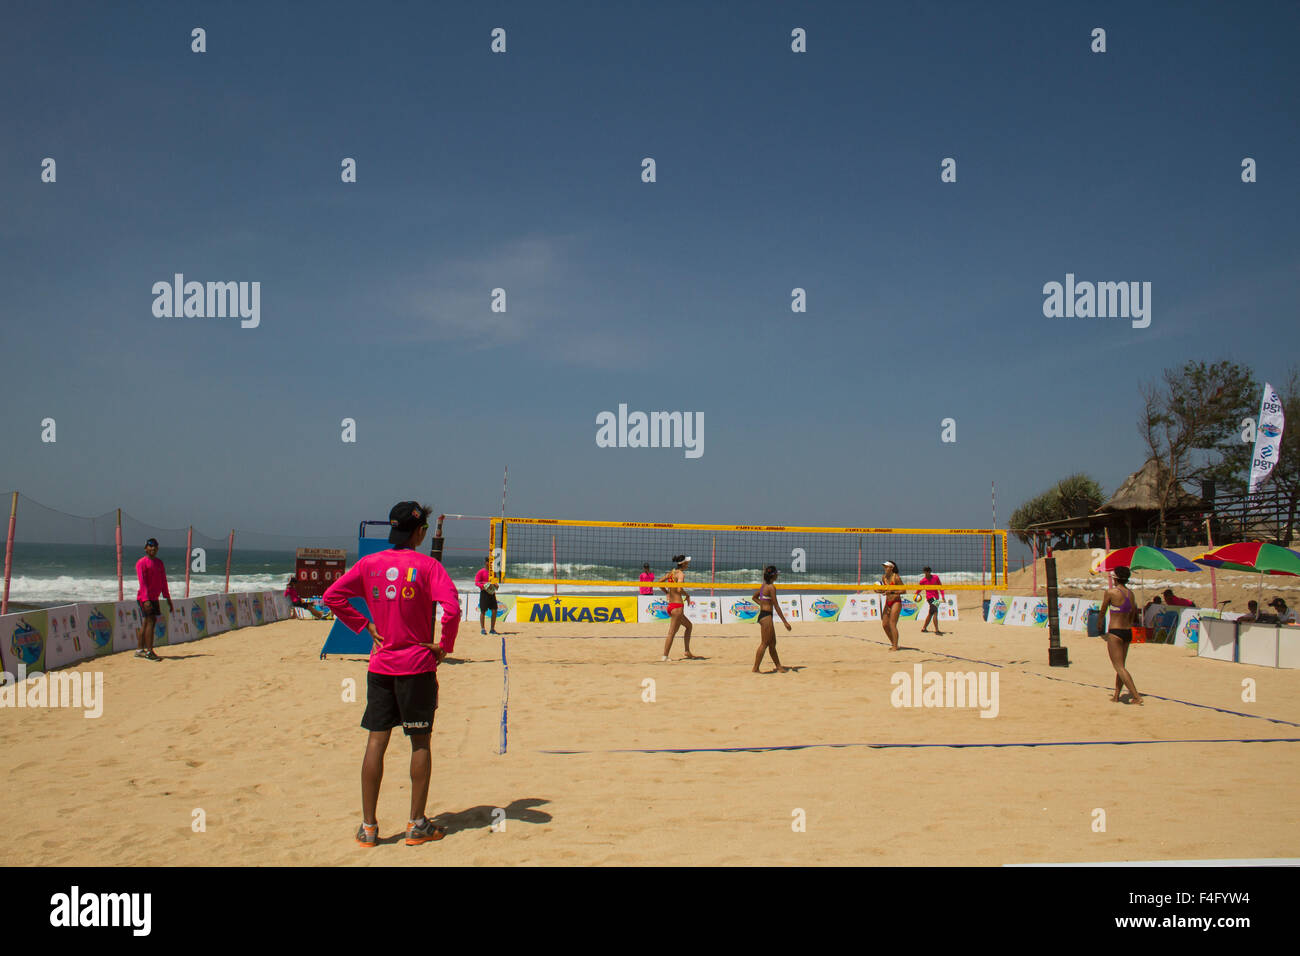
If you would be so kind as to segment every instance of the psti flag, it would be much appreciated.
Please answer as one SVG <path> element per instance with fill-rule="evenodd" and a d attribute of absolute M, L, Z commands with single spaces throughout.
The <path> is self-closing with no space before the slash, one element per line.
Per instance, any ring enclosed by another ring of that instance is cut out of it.
<path fill-rule="evenodd" d="M 1276 390 L 1269 384 L 1265 382 L 1260 414 L 1258 419 L 1256 439 L 1252 457 L 1249 491 L 1253 495 L 1270 475 L 1278 460 L 1285 421 L 1282 404 Z"/>

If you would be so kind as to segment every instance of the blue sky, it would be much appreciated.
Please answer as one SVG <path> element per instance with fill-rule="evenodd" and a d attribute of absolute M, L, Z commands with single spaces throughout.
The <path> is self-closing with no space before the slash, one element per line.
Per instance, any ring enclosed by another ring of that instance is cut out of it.
<path fill-rule="evenodd" d="M 999 518 L 1067 473 L 1088 471 L 1110 491 L 1142 462 L 1139 385 L 1190 359 L 1235 359 L 1277 385 L 1300 355 L 1300 190 L 1296 189 L 1299 9 L 1293 4 L 858 4 L 217 4 L 158 3 L 119 10 L 88 3 L 9 6 L 0 36 L 0 370 L 9 386 L 0 425 L 0 485 L 81 515 L 120 507 L 156 525 L 336 535 L 412 496 L 449 512 L 496 512 L 505 465 L 510 465 L 510 512 L 535 517 L 917 527 L 987 527 L 990 481 L 998 483 Z M 1042 286 L 1070 272 L 1082 280 L 1152 282 L 1152 322 L 1044 318 Z M 179 272 L 196 281 L 260 281 L 262 323 L 154 317 L 152 284 Z M 597 448 L 596 415 L 619 407 L 704 413 L 706 450 Z M 1090 31 L 1106 28 L 1108 52 L 1090 53 Z M 957 183 L 940 183 L 942 158 L 957 159 Z M 790 52 L 792 28 L 806 28 L 808 53 Z M 492 28 L 507 30 L 507 53 L 489 52 Z M 1240 182 L 1244 156 L 1258 161 L 1258 183 Z M 342 158 L 357 159 L 358 182 L 340 182 Z M 807 289 L 808 312 L 790 312 L 792 288 Z M 194 26 L 207 29 L 207 53 L 189 51 Z M 339 440 L 344 416 L 357 420 L 357 443 Z M 57 160 L 57 183 L 39 181 L 45 156 Z M 44 417 L 57 420 L 57 443 L 40 442 Z M 507 289 L 506 314 L 488 308 L 495 287 Z M 658 182 L 640 182 L 645 156 L 656 159 Z M 957 442 L 939 441 L 945 417 L 957 421 Z"/>

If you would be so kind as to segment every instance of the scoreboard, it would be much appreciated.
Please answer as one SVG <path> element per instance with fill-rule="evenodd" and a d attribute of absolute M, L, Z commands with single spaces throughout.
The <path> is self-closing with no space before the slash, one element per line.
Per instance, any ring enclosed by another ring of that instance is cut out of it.
<path fill-rule="evenodd" d="M 340 549 L 323 549 L 301 548 L 296 551 L 295 587 L 299 595 L 304 598 L 320 597 L 329 586 L 343 574 L 346 569 L 347 551 Z"/>

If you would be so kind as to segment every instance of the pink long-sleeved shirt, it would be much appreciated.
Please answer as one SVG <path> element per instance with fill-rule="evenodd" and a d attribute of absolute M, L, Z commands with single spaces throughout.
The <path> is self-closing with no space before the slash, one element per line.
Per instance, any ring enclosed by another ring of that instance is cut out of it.
<path fill-rule="evenodd" d="M 349 604 L 349 598 L 360 597 L 365 600 L 383 644 L 371 651 L 368 671 L 388 675 L 408 675 L 436 671 L 437 661 L 431 649 L 420 645 L 431 644 L 433 606 L 435 602 L 443 606 L 440 647 L 449 654 L 453 651 L 461 614 L 456 587 L 442 565 L 431 557 L 406 548 L 383 551 L 361 558 L 326 590 L 323 601 L 347 627 L 358 633 L 366 628 L 367 618 Z"/>
<path fill-rule="evenodd" d="M 156 601 L 160 595 L 171 600 L 163 562 L 156 557 L 152 558 L 146 554 L 139 559 L 136 565 L 136 569 L 139 585 L 137 601 Z"/>

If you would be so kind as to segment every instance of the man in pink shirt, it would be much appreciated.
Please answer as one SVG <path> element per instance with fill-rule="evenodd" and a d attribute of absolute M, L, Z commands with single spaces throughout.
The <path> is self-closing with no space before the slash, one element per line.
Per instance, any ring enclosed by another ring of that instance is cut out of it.
<path fill-rule="evenodd" d="M 438 699 L 437 664 L 453 650 L 461 616 L 456 587 L 440 562 L 415 550 L 425 538 L 430 508 L 413 501 L 399 502 L 390 510 L 390 541 L 395 548 L 362 557 L 326 590 L 322 600 L 346 626 L 358 633 L 366 628 L 373 640 L 367 676 L 367 706 L 360 726 L 370 731 L 362 769 L 363 822 L 355 837 L 359 846 L 374 847 L 378 842 L 376 812 L 386 750 L 393 727 L 402 726 L 411 743 L 411 803 L 405 843 L 410 846 L 444 838 L 446 831 L 424 816 L 431 773 L 430 737 Z M 437 646 L 432 641 L 434 602 L 443 608 L 441 639 Z M 370 610 L 371 622 L 348 601 L 360 596 Z"/>
<path fill-rule="evenodd" d="M 137 561 L 136 569 L 139 586 L 137 599 L 142 619 L 142 625 L 137 638 L 138 648 L 135 657 L 155 661 L 163 660 L 154 651 L 155 625 L 160 612 L 159 596 L 166 596 L 171 614 L 173 608 L 163 563 L 157 556 L 159 544 L 155 538 L 149 538 L 145 547 L 146 554 Z"/>
<path fill-rule="evenodd" d="M 491 557 L 485 557 L 484 566 L 476 574 L 474 583 L 480 590 L 479 606 L 480 610 L 480 622 L 481 634 L 489 633 L 485 628 L 485 618 L 487 613 L 491 612 L 491 634 L 498 634 L 495 630 L 495 622 L 498 611 L 498 604 L 495 592 L 496 588 L 490 582 L 491 575 L 490 570 Z"/>
<path fill-rule="evenodd" d="M 943 635 L 939 629 L 938 616 L 939 602 L 943 595 L 942 591 L 931 588 L 924 591 L 929 610 L 921 632 L 926 631 L 932 619 L 935 624 L 935 633 L 938 637 Z M 923 570 L 925 575 L 919 580 L 919 586 L 932 585 L 938 585 L 942 583 L 939 576 L 935 575 L 930 567 L 926 566 Z"/>
<path fill-rule="evenodd" d="M 654 574 L 651 572 L 649 563 L 643 564 L 643 571 L 638 579 L 643 582 L 653 582 L 655 578 Z M 653 595 L 653 587 L 649 586 L 642 586 L 639 590 L 640 595 Z"/>
<path fill-rule="evenodd" d="M 1166 605 L 1177 607 L 1194 607 L 1195 605 L 1193 601 L 1175 596 L 1171 589 L 1167 589 L 1163 592 Z"/>

